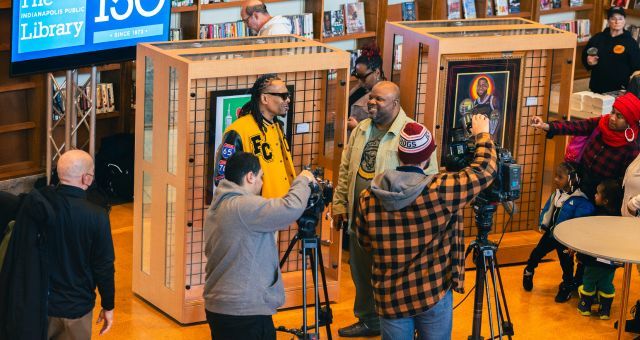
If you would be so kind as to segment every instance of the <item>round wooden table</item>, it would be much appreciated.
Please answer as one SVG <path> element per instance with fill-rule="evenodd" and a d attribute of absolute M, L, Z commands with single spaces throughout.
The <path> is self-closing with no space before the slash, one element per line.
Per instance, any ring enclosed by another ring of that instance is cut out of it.
<path fill-rule="evenodd" d="M 640 263 L 640 219 L 632 217 L 606 216 L 593 216 L 573 219 L 561 223 L 555 227 L 553 233 L 555 238 L 564 245 L 581 253 L 610 260 L 624 263 L 624 274 L 620 313 L 618 327 L 618 339 L 621 339 L 626 323 L 626 313 L 631 275 L 631 267 L 633 263 Z"/>

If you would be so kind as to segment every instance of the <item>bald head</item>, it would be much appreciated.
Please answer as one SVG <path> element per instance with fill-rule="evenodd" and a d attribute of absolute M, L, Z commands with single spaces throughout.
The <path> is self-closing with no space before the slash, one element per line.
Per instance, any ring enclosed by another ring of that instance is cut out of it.
<path fill-rule="evenodd" d="M 266 22 L 268 22 L 271 18 L 265 6 L 261 1 L 257 0 L 248 0 L 243 3 L 241 10 L 241 16 L 242 20 L 246 23 L 248 27 L 254 31 L 258 32 Z"/>
<path fill-rule="evenodd" d="M 372 89 L 369 95 L 368 108 L 369 115 L 376 126 L 381 129 L 388 128 L 393 122 L 400 111 L 400 99 L 399 101 L 400 92 L 399 88 L 395 83 L 388 81 L 379 81 Z"/>
<path fill-rule="evenodd" d="M 400 94 L 400 90 L 398 86 L 394 83 L 390 81 L 381 81 L 374 85 L 374 88 L 378 88 L 381 92 L 392 97 L 394 100 L 399 99 Z"/>
<path fill-rule="evenodd" d="M 90 186 L 93 180 L 94 172 L 94 164 L 93 159 L 87 152 L 80 150 L 69 150 L 62 155 L 58 161 L 57 166 L 57 170 L 60 181 L 62 184 L 79 187 L 85 190 Z"/>

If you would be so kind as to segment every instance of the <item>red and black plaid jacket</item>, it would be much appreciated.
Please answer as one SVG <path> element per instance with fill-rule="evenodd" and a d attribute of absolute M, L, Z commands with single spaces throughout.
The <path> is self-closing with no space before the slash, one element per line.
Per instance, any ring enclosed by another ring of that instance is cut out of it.
<path fill-rule="evenodd" d="M 475 158 L 471 166 L 456 173 L 445 173 L 434 175 L 432 180 L 414 202 L 399 210 L 387 212 L 369 188 L 362 192 L 355 218 L 356 230 L 359 242 L 367 250 L 372 252 L 373 259 L 372 282 L 377 312 L 381 317 L 393 319 L 416 315 L 427 310 L 436 304 L 446 293 L 449 288 L 463 294 L 464 266 L 464 231 L 462 223 L 462 208 L 476 196 L 481 190 L 489 186 L 496 172 L 496 150 L 488 132 L 477 136 Z"/>
<path fill-rule="evenodd" d="M 622 147 L 612 147 L 604 143 L 601 134 L 597 133 L 589 142 L 585 144 L 580 164 L 584 167 L 586 172 L 591 172 L 603 178 L 619 178 L 623 177 L 626 169 L 638 154 L 639 150 L 637 142 L 629 143 Z M 571 135 L 590 136 L 594 130 L 598 127 L 600 117 L 581 120 L 565 121 L 557 121 L 549 122 L 549 130 L 547 133 L 547 138 L 551 138 L 556 135 Z"/>

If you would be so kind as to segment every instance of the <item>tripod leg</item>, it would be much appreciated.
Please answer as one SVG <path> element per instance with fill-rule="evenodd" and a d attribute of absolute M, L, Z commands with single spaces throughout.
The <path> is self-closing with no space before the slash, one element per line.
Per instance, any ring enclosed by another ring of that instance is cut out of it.
<path fill-rule="evenodd" d="M 476 267 L 476 279 L 474 293 L 474 305 L 473 314 L 472 335 L 468 338 L 471 340 L 482 340 L 483 338 L 481 335 L 482 309 L 484 293 L 482 290 L 485 278 L 483 270 L 484 264 L 480 261 L 484 261 L 479 249 L 479 245 L 474 242 L 468 246 L 474 248 L 473 252 L 474 260 Z"/>
<path fill-rule="evenodd" d="M 318 289 L 318 277 L 317 279 L 318 271 L 317 269 L 318 265 L 318 261 L 317 250 L 319 246 L 319 239 L 317 238 L 312 241 L 306 241 L 313 244 L 308 253 L 311 268 L 314 287 L 314 320 L 315 322 L 313 327 L 314 329 L 314 333 L 319 334 L 319 323 L 320 303 Z"/>
<path fill-rule="evenodd" d="M 484 284 L 485 291 L 487 298 L 487 307 L 489 323 L 491 336 L 491 339 L 495 339 L 494 327 L 493 322 L 493 315 L 491 305 L 491 297 L 489 289 L 489 283 L 486 277 L 487 269 L 488 271 L 487 262 L 488 260 L 486 252 L 481 250 L 483 262 Z"/>
<path fill-rule="evenodd" d="M 303 305 L 302 303 L 303 319 L 303 323 L 302 330 L 305 337 L 306 338 L 308 330 L 307 327 L 307 298 L 306 294 L 307 290 L 306 288 L 307 284 L 306 271 L 307 268 L 306 263 L 306 246 L 305 241 L 306 240 L 302 239 L 302 260 L 303 258 L 302 265 L 302 297 Z"/>
<path fill-rule="evenodd" d="M 505 315 L 502 317 L 504 334 L 508 336 L 509 339 L 511 339 L 511 336 L 514 335 L 513 325 L 511 322 L 510 315 L 508 309 L 506 297 L 502 281 L 498 263 L 496 258 L 494 256 L 494 261 L 496 274 L 498 281 L 498 286 L 500 290 L 502 299 L 502 305 L 504 308 Z M 501 311 L 502 314 L 502 308 Z"/>
<path fill-rule="evenodd" d="M 499 339 L 502 339 L 503 334 L 503 330 L 502 325 L 503 327 L 502 312 L 501 305 L 498 293 L 497 283 L 495 271 L 496 270 L 494 262 L 495 258 L 495 253 L 492 249 L 491 255 L 488 260 L 490 266 L 489 268 L 491 275 L 494 297 L 496 313 L 497 327 Z"/>
<path fill-rule="evenodd" d="M 332 321 L 332 314 L 330 306 L 329 297 L 326 279 L 321 248 L 321 245 L 318 241 L 317 256 L 319 261 L 319 265 L 321 277 L 323 288 L 323 292 L 325 303 L 327 315 L 327 319 L 325 325 L 327 336 L 329 340 L 332 340 L 332 337 L 330 325 Z"/>
<path fill-rule="evenodd" d="M 297 242 L 300 238 L 299 234 L 297 233 L 292 239 L 289 244 L 287 249 L 280 262 L 279 266 L 282 268 L 286 262 L 293 248 Z"/>

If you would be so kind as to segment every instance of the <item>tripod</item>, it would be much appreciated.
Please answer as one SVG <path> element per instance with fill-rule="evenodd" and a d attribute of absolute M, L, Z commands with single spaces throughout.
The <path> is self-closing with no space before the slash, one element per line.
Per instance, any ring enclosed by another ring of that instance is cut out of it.
<path fill-rule="evenodd" d="M 497 245 L 486 237 L 491 229 L 493 222 L 493 216 L 497 208 L 495 204 L 490 203 L 478 196 L 473 206 L 475 213 L 475 219 L 478 229 L 478 234 L 475 241 L 471 242 L 465 253 L 465 259 L 473 250 L 473 256 L 476 267 L 476 283 L 474 293 L 474 307 L 473 314 L 472 335 L 467 338 L 470 340 L 483 340 L 484 338 L 480 335 L 482 323 L 482 312 L 484 293 L 487 297 L 487 308 L 491 335 L 491 339 L 501 338 L 506 335 L 510 340 L 514 333 L 513 326 L 509 314 L 505 294 L 499 269 L 496 257 Z M 492 295 L 495 302 L 495 307 L 497 330 L 497 336 L 495 335 L 493 313 L 491 302 Z M 487 271 L 489 271 L 491 277 L 493 292 L 491 290 L 487 277 Z"/>
<path fill-rule="evenodd" d="M 300 241 L 303 260 L 302 263 L 302 298 L 303 322 L 301 329 L 288 329 L 283 326 L 278 327 L 277 331 L 287 332 L 296 335 L 299 339 L 310 340 L 319 339 L 319 329 L 324 323 L 328 339 L 332 339 L 330 327 L 332 320 L 332 313 L 330 308 L 328 291 L 322 256 L 320 238 L 315 231 L 318 219 L 311 216 L 307 216 L 303 215 L 298 221 L 299 227 L 298 231 L 291 241 L 283 257 L 280 262 L 280 267 L 282 268 L 289 256 L 296 243 Z M 307 324 L 307 281 L 306 274 L 307 266 L 306 261 L 308 256 L 311 268 L 314 287 L 314 313 L 315 323 L 309 327 Z M 318 268 L 320 268 L 321 280 L 322 279 L 324 300 L 326 304 L 324 308 L 320 308 L 320 304 L 318 286 Z M 309 329 L 315 329 L 313 333 L 308 332 Z"/>

